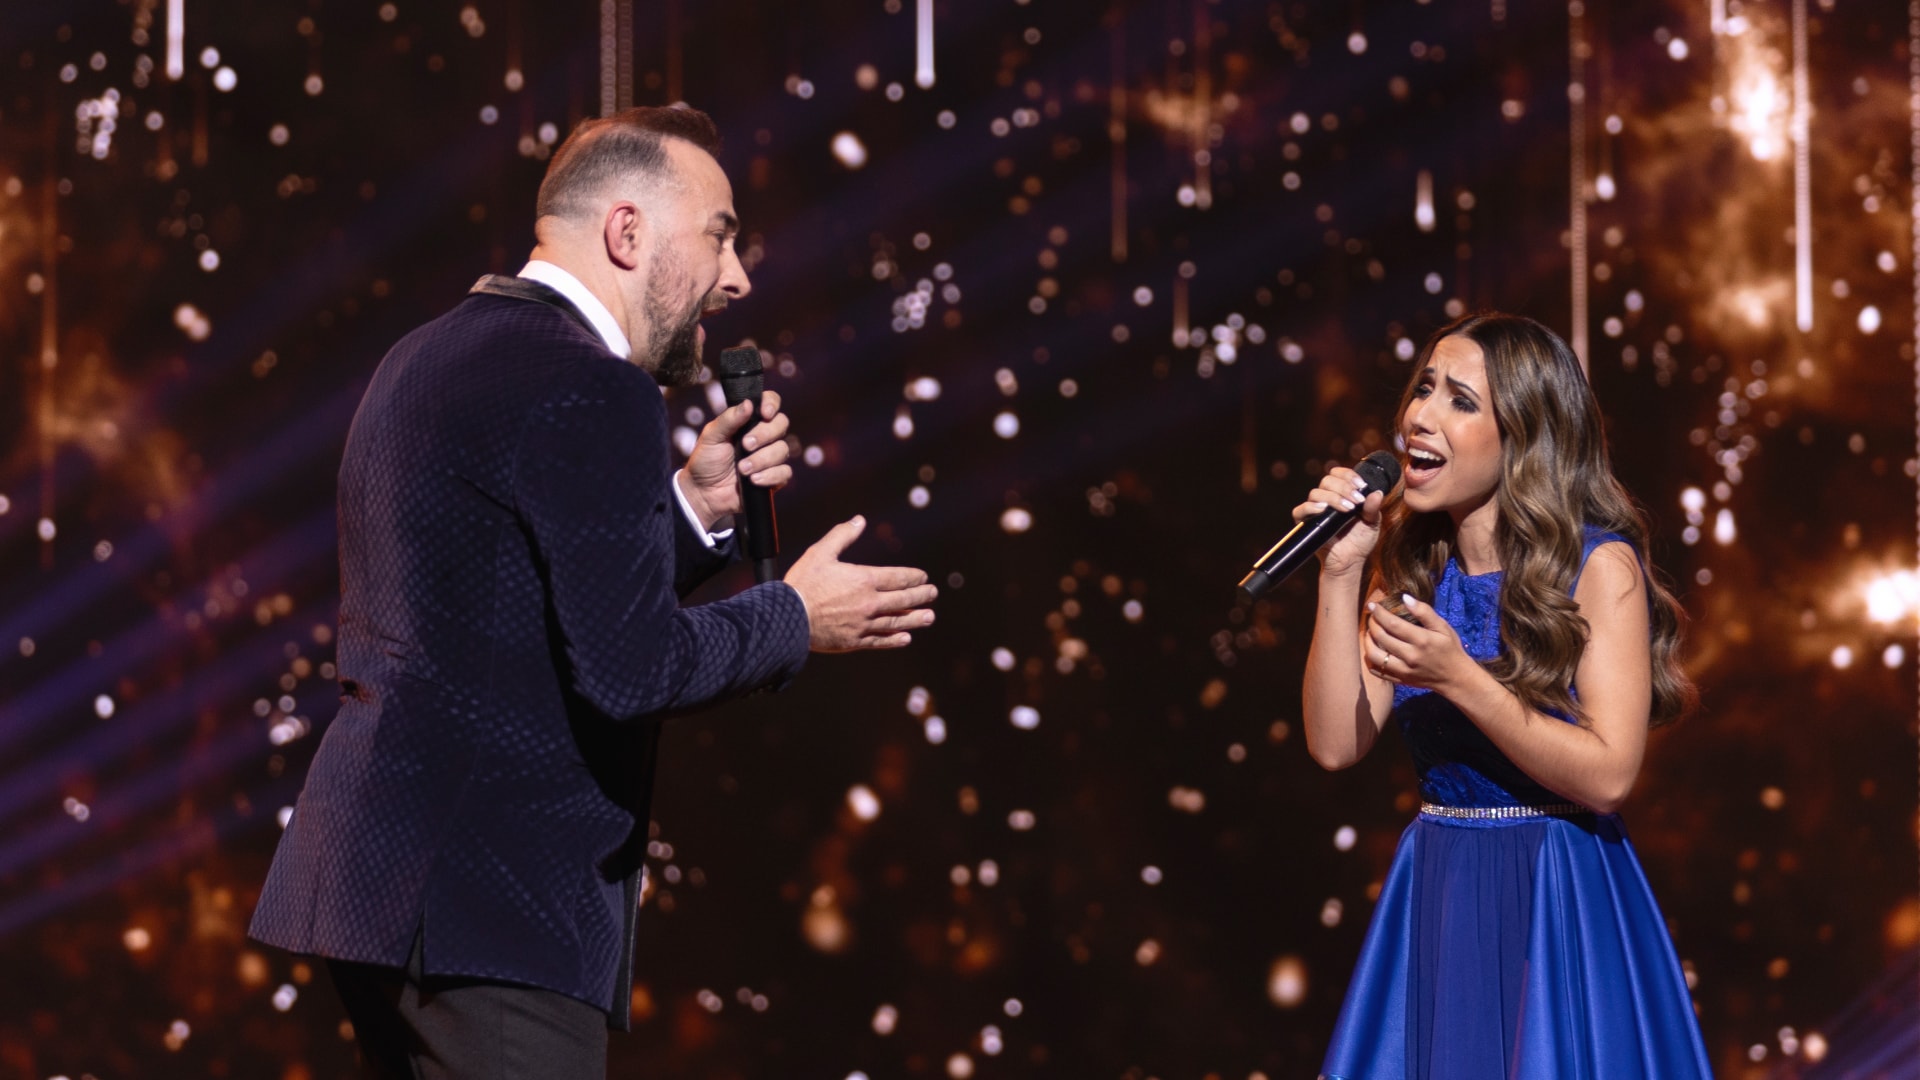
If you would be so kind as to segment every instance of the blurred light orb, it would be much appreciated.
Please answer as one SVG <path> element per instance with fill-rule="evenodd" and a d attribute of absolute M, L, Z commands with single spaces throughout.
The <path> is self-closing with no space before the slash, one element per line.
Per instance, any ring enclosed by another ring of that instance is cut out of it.
<path fill-rule="evenodd" d="M 207 46 L 200 54 L 199 59 L 205 69 L 212 70 L 219 65 L 221 54 L 217 47 Z"/>
<path fill-rule="evenodd" d="M 1686 59 L 1690 51 L 1689 47 L 1684 39 L 1675 36 L 1668 42 L 1667 49 L 1669 55 L 1673 60 L 1678 61 Z"/>
<path fill-rule="evenodd" d="M 216 71 L 213 77 L 213 82 L 216 89 L 222 92 L 231 92 L 237 84 L 237 76 L 232 68 L 223 66 Z"/>
<path fill-rule="evenodd" d="M 908 493 L 909 504 L 916 509 L 922 509 L 930 505 L 930 491 L 923 485 L 915 485 Z"/>
<path fill-rule="evenodd" d="M 849 131 L 842 131 L 833 136 L 831 145 L 834 156 L 844 166 L 851 170 L 861 169 L 867 162 L 868 156 L 867 150 L 859 137 Z"/>
<path fill-rule="evenodd" d="M 993 426 L 996 435 L 1003 439 L 1011 439 L 1017 436 L 1020 430 L 1020 422 L 1017 414 L 1010 411 L 1002 411 L 994 417 Z"/>
<path fill-rule="evenodd" d="M 1912 617 L 1920 608 L 1920 573 L 1910 569 L 1903 569 L 1876 577 L 1868 583 L 1865 589 L 1865 600 L 1869 619 L 1876 624 L 1890 625 Z"/>
<path fill-rule="evenodd" d="M 1898 669 L 1905 661 L 1905 652 L 1903 646 L 1897 643 L 1887 645 L 1882 654 L 1882 661 L 1885 667 L 1892 669 Z"/>
<path fill-rule="evenodd" d="M 217 251 L 211 248 L 199 254 L 198 263 L 203 271 L 210 273 L 218 269 L 221 263 L 221 259 Z"/>
<path fill-rule="evenodd" d="M 102 694 L 97 696 L 94 702 L 94 710 L 98 718 L 103 720 L 112 718 L 116 710 L 115 701 L 108 695 Z"/>
<path fill-rule="evenodd" d="M 950 1080 L 969 1080 L 974 1074 L 974 1064 L 972 1058 L 964 1053 L 955 1053 L 946 1061 L 946 1072 Z"/>
<path fill-rule="evenodd" d="M 819 902 L 819 897 L 809 906 L 802 919 L 802 933 L 810 946 L 823 953 L 833 954 L 844 950 L 850 943 L 852 935 L 849 923 L 829 896 L 825 903 Z"/>
<path fill-rule="evenodd" d="M 1714 538 L 1717 543 L 1723 546 L 1729 545 L 1735 540 L 1737 533 L 1733 516 L 1730 509 L 1723 507 L 1716 514 L 1714 529 Z"/>
<path fill-rule="evenodd" d="M 1277 958 L 1270 967 L 1267 982 L 1267 991 L 1271 1002 L 1281 1008 L 1292 1009 L 1303 1002 L 1307 991 L 1307 970 L 1303 961 L 1297 956 L 1289 954 Z"/>
<path fill-rule="evenodd" d="M 1333 840 L 1336 850 L 1344 852 L 1352 849 L 1357 841 L 1357 831 L 1351 826 L 1342 825 L 1336 832 Z"/>
<path fill-rule="evenodd" d="M 1852 666 L 1854 658 L 1853 650 L 1849 646 L 1839 645 L 1832 650 L 1830 661 L 1833 667 L 1838 670 L 1845 670 Z"/>
<path fill-rule="evenodd" d="M 1024 809 L 1017 809 L 1009 813 L 1007 820 L 1009 828 L 1018 832 L 1030 831 L 1034 828 L 1037 822 L 1036 816 L 1032 811 Z"/>
<path fill-rule="evenodd" d="M 1021 705 L 1013 708 L 1008 716 L 1013 726 L 1021 730 L 1033 730 L 1037 728 L 1040 722 L 1040 713 L 1031 706 Z"/>
<path fill-rule="evenodd" d="M 1365 35 L 1359 31 L 1355 31 L 1348 36 L 1347 43 L 1350 52 L 1355 55 L 1360 55 L 1366 52 L 1368 45 L 1368 41 Z"/>
<path fill-rule="evenodd" d="M 942 745 L 947 739 L 947 727 L 942 717 L 936 715 L 926 718 L 923 724 L 923 733 L 928 743 L 932 745 Z"/>
<path fill-rule="evenodd" d="M 910 381 L 905 388 L 905 397 L 910 401 L 933 401 L 940 397 L 942 390 L 941 383 L 935 378 L 928 376 L 921 376 Z"/>
<path fill-rule="evenodd" d="M 1023 1003 L 1017 998 L 1009 998 L 1003 1004 L 1003 1011 L 1009 1018 L 1016 1018 L 1022 1015 L 1024 1011 Z"/>
<path fill-rule="evenodd" d="M 282 984 L 274 993 L 271 1000 L 274 1008 L 280 1012 L 286 1012 L 290 1010 L 298 998 L 298 990 L 291 984 Z"/>
<path fill-rule="evenodd" d="M 1163 872 L 1158 866 L 1152 865 L 1142 867 L 1140 875 L 1142 882 L 1150 886 L 1161 884 L 1164 879 Z"/>
<path fill-rule="evenodd" d="M 1828 1044 L 1824 1036 L 1816 1031 L 1805 1036 L 1801 1043 L 1806 1060 L 1811 1063 L 1818 1063 L 1824 1059 L 1828 1051 Z"/>
<path fill-rule="evenodd" d="M 144 951 L 152 945 L 152 936 L 150 932 L 142 927 L 135 926 L 128 929 L 123 933 L 123 945 L 128 951 L 137 953 Z"/>
<path fill-rule="evenodd" d="M 44 542 L 51 542 L 57 534 L 57 525 L 52 519 L 42 517 L 37 524 L 37 535 Z"/>
<path fill-rule="evenodd" d="M 1323 926 L 1330 928 L 1337 927 L 1342 920 L 1344 912 L 1344 906 L 1341 900 L 1337 898 L 1328 898 L 1323 905 L 1320 916 L 1320 920 Z"/>
<path fill-rule="evenodd" d="M 307 75 L 304 84 L 304 90 L 310 96 L 319 96 L 324 90 L 324 79 L 318 73 Z"/>
<path fill-rule="evenodd" d="M 849 807 L 857 818 L 862 821 L 873 821 L 879 816 L 881 809 L 880 801 L 871 788 L 863 784 L 855 784 L 848 790 L 846 798 Z"/>
<path fill-rule="evenodd" d="M 1031 513 L 1025 509 L 1017 507 L 1007 509 L 1001 516 L 1000 523 L 1003 531 L 1012 534 L 1024 533 L 1031 528 L 1033 521 Z"/>
<path fill-rule="evenodd" d="M 1011 651 L 1003 647 L 996 647 L 991 654 L 991 662 L 996 669 L 1004 672 L 1012 670 L 1016 662 L 1014 655 Z"/>
<path fill-rule="evenodd" d="M 871 1021 L 872 1030 L 878 1035 L 885 1036 L 891 1035 L 896 1028 L 898 1020 L 898 1009 L 890 1004 L 882 1004 L 876 1010 Z"/>
<path fill-rule="evenodd" d="M 1857 321 L 1858 328 L 1862 333 L 1869 334 L 1876 332 L 1882 324 L 1882 317 L 1878 307 L 1869 304 L 1860 311 Z"/>

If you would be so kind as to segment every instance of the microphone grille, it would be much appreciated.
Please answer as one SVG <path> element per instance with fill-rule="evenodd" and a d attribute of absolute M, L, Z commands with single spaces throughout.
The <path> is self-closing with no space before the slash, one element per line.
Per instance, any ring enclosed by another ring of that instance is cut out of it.
<path fill-rule="evenodd" d="M 1380 450 L 1371 454 L 1356 466 L 1354 470 L 1366 480 L 1370 489 L 1381 491 L 1390 491 L 1399 482 L 1402 470 L 1398 456 L 1388 450 Z"/>
<path fill-rule="evenodd" d="M 759 348 L 751 346 L 740 346 L 724 350 L 719 358 L 718 369 L 725 400 L 730 406 L 757 396 L 764 390 L 764 375 Z"/>

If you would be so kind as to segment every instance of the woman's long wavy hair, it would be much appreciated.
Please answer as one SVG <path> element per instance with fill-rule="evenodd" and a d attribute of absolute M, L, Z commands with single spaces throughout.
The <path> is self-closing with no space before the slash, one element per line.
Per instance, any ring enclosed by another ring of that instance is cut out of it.
<path fill-rule="evenodd" d="M 1457 333 L 1477 343 L 1483 352 L 1493 413 L 1501 438 L 1502 474 L 1495 496 L 1499 513 L 1495 533 L 1503 574 L 1500 598 L 1502 654 L 1486 668 L 1532 709 L 1559 711 L 1585 724 L 1588 719 L 1570 690 L 1591 631 L 1571 595 L 1588 524 L 1621 535 L 1633 545 L 1644 569 L 1650 604 L 1652 663 L 1651 727 L 1668 723 L 1690 712 L 1698 696 L 1677 658 L 1686 614 L 1647 562 L 1648 529 L 1644 515 L 1612 474 L 1598 405 L 1577 358 L 1559 336 L 1531 318 L 1485 312 L 1462 318 L 1434 332 L 1415 361 L 1415 374 L 1398 404 L 1394 431 L 1403 433 L 1407 412 L 1437 343 Z M 1414 513 L 1397 495 L 1389 500 L 1376 552 L 1373 586 L 1390 598 L 1406 592 L 1429 602 L 1453 551 L 1454 527 L 1448 513 Z"/>

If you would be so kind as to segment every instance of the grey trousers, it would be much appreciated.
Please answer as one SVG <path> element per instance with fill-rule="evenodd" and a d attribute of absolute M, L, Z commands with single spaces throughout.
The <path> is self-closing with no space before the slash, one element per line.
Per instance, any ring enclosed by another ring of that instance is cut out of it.
<path fill-rule="evenodd" d="M 365 1076 L 377 1080 L 606 1080 L 608 1047 L 607 1016 L 602 1010 L 562 994 L 526 986 L 459 978 L 423 977 L 418 939 L 408 970 L 330 960 L 327 966 L 353 1026 Z"/>

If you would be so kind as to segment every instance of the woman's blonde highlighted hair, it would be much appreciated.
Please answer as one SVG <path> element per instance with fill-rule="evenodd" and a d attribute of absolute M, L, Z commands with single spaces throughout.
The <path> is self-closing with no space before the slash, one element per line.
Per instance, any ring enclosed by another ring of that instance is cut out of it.
<path fill-rule="evenodd" d="M 1648 529 L 1644 515 L 1612 474 L 1598 405 L 1577 358 L 1559 336 L 1532 319 L 1495 312 L 1466 316 L 1434 332 L 1414 362 L 1415 373 L 1396 410 L 1394 430 L 1398 433 L 1436 345 L 1447 336 L 1462 335 L 1482 348 L 1493 414 L 1501 436 L 1502 474 L 1495 496 L 1499 513 L 1495 536 L 1503 572 L 1500 596 L 1502 653 L 1486 668 L 1531 708 L 1587 719 L 1570 690 L 1591 629 L 1571 596 L 1588 525 L 1622 536 L 1633 546 L 1642 566 L 1649 596 L 1652 660 L 1652 727 L 1684 717 L 1697 702 L 1697 692 L 1677 659 L 1686 614 L 1647 561 Z M 1428 603 L 1452 553 L 1453 523 L 1445 513 L 1414 513 L 1397 495 L 1389 500 L 1376 553 L 1372 587 L 1390 598 L 1406 591 Z"/>

